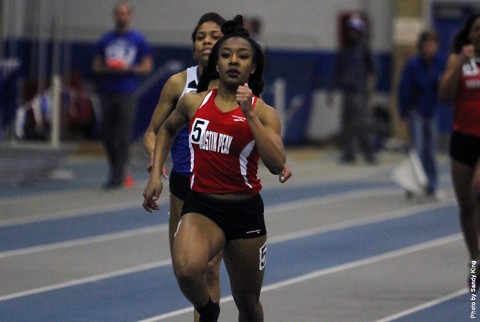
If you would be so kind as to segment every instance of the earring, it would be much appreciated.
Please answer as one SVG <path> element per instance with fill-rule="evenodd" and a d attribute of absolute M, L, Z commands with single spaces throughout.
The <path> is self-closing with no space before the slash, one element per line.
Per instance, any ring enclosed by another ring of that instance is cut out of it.
<path fill-rule="evenodd" d="M 217 64 L 216 67 L 216 71 L 219 72 L 219 68 Z"/>

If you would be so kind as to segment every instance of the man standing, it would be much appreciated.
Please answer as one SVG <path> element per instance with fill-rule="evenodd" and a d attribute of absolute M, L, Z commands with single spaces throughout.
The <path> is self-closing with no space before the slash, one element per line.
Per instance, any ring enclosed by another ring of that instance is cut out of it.
<path fill-rule="evenodd" d="M 377 162 L 370 131 L 372 126 L 370 118 L 369 101 L 373 95 L 375 84 L 375 71 L 373 57 L 365 39 L 366 33 L 366 26 L 362 17 L 357 14 L 352 14 L 346 22 L 346 42 L 342 46 L 337 54 L 334 74 L 333 85 L 341 90 L 343 99 L 341 122 L 342 139 L 341 145 L 342 155 L 340 161 L 343 163 L 351 163 L 355 161 L 355 153 L 357 141 L 367 163 L 374 164 Z M 333 97 L 328 92 L 327 99 L 327 104 L 331 106 Z"/>
<path fill-rule="evenodd" d="M 129 157 L 129 146 L 132 130 L 132 124 L 134 120 L 136 105 L 135 91 L 139 84 L 141 76 L 144 76 L 152 71 L 153 63 L 150 49 L 143 35 L 136 31 L 129 28 L 132 16 L 132 9 L 127 2 L 118 2 L 113 9 L 113 17 L 115 24 L 115 29 L 103 35 L 96 45 L 92 65 L 93 71 L 98 77 L 98 88 L 103 111 L 102 128 L 103 138 L 109 164 L 109 176 L 103 187 L 108 190 L 122 187 L 126 174 L 126 168 Z"/>

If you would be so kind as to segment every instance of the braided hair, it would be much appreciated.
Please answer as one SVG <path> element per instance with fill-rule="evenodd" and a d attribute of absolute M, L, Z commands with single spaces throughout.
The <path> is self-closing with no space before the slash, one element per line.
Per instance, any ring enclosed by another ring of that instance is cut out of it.
<path fill-rule="evenodd" d="M 217 13 L 215 12 L 208 12 L 201 16 L 191 36 L 192 42 L 195 43 L 196 35 L 201 25 L 207 22 L 211 22 L 215 23 L 220 26 L 221 26 L 225 23 L 225 19 Z"/>
<path fill-rule="evenodd" d="M 216 69 L 216 64 L 219 58 L 219 48 L 227 39 L 237 37 L 247 40 L 250 44 L 253 50 L 253 63 L 256 67 L 253 73 L 249 76 L 248 84 L 254 95 L 259 96 L 263 92 L 264 82 L 263 76 L 265 60 L 264 54 L 260 45 L 255 40 L 251 39 L 248 31 L 243 24 L 243 18 L 240 14 L 234 17 L 234 19 L 226 22 L 222 25 L 222 32 L 224 36 L 217 41 L 212 50 L 209 56 L 208 66 L 206 68 L 203 72 L 200 78 L 197 92 L 207 91 L 210 81 L 220 78 Z"/>
<path fill-rule="evenodd" d="M 476 13 L 474 14 L 473 14 L 467 19 L 462 27 L 453 38 L 452 49 L 453 52 L 459 54 L 462 50 L 463 46 L 467 45 L 471 43 L 469 39 L 469 34 L 471 30 L 472 26 L 476 19 L 480 18 L 480 13 Z"/>

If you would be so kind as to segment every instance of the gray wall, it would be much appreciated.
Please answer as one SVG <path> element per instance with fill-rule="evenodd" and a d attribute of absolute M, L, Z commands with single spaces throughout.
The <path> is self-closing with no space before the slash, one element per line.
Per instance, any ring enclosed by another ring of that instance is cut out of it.
<path fill-rule="evenodd" d="M 151 42 L 162 44 L 190 44 L 189 38 L 192 28 L 200 16 L 207 11 L 216 11 L 228 19 L 237 14 L 262 17 L 264 24 L 264 40 L 267 45 L 278 48 L 290 48 L 332 50 L 337 46 L 337 31 L 336 27 L 338 14 L 346 11 L 361 10 L 368 14 L 372 29 L 371 39 L 373 48 L 378 51 L 390 51 L 391 43 L 391 24 L 392 0 L 303 0 L 298 2 L 289 0 L 244 0 L 240 1 L 196 0 L 135 0 L 129 2 L 133 4 L 135 11 L 133 26 L 145 33 Z M 105 31 L 112 27 L 112 7 L 116 1 L 112 0 L 1 0 L 5 8 L 2 13 L 3 36 L 11 35 L 23 37 L 48 37 L 52 30 L 52 21 L 56 20 L 56 26 L 60 27 L 60 37 L 71 40 L 79 40 L 92 41 Z"/>

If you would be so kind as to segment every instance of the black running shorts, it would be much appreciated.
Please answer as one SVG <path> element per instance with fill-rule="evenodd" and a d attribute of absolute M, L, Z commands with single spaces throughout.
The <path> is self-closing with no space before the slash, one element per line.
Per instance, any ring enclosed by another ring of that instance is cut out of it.
<path fill-rule="evenodd" d="M 480 137 L 477 137 L 460 133 L 458 132 L 453 132 L 450 139 L 450 144 L 449 153 L 450 157 L 454 160 L 465 164 L 473 168 L 480 157 Z"/>
<path fill-rule="evenodd" d="M 238 201 L 228 201 L 220 200 L 208 197 L 200 193 L 193 192 L 189 194 L 184 202 L 184 206 L 182 211 L 182 215 L 193 212 L 206 216 L 216 223 L 223 231 L 227 240 L 255 238 L 266 234 L 266 228 L 264 218 L 264 205 L 261 196 L 257 194 L 246 200 Z"/>
<path fill-rule="evenodd" d="M 187 175 L 176 172 L 172 170 L 169 177 L 169 185 L 170 193 L 176 197 L 182 200 L 185 200 L 187 196 L 190 192 L 191 191 L 190 186 L 190 176 L 189 174 Z"/>

